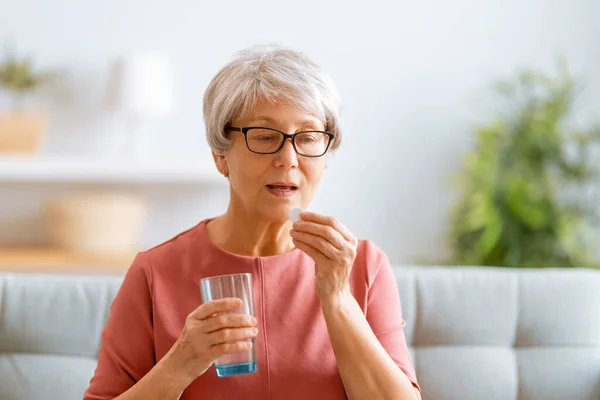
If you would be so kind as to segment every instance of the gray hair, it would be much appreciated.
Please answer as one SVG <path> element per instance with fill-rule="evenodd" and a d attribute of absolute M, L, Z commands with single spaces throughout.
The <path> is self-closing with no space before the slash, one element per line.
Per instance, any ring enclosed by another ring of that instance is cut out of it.
<path fill-rule="evenodd" d="M 233 118 L 246 115 L 261 99 L 273 102 L 283 101 L 293 105 L 299 109 L 320 118 L 328 131 L 336 135 L 330 149 L 336 149 L 341 143 L 339 120 L 340 97 L 330 77 L 314 62 L 302 52 L 283 46 L 268 45 L 252 47 L 238 52 L 235 58 L 218 72 L 209 85 L 204 96 L 204 117 L 208 142 L 213 152 L 220 154 L 232 144 L 224 129 Z"/>

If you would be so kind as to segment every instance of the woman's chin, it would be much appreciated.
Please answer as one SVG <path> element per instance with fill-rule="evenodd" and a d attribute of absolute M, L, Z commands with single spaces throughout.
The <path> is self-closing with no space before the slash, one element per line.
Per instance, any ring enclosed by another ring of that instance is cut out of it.
<path fill-rule="evenodd" d="M 271 207 L 267 210 L 263 210 L 263 216 L 268 220 L 277 223 L 284 223 L 289 220 L 289 216 L 290 210 L 295 206 L 290 204 L 285 205 L 280 205 L 275 207 Z"/>

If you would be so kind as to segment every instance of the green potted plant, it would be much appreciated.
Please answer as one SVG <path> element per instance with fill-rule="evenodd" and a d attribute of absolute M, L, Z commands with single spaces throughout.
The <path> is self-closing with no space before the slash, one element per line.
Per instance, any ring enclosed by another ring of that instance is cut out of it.
<path fill-rule="evenodd" d="M 43 84 L 48 83 L 56 77 L 56 73 L 40 72 L 34 72 L 30 60 L 22 60 L 8 56 L 0 66 L 0 90 L 6 91 L 11 98 L 11 107 L 8 111 L 0 112 L 0 153 L 34 153 L 38 150 L 46 124 L 47 118 L 43 112 L 25 110 L 22 105 L 23 98 L 36 90 Z"/>
<path fill-rule="evenodd" d="M 451 218 L 449 236 L 453 264 L 514 267 L 597 267 L 593 251 L 597 248 L 594 231 L 598 221 L 599 202 L 589 198 L 598 177 L 592 158 L 592 149 L 600 140 L 600 127 L 578 130 L 568 128 L 577 88 L 565 65 L 561 62 L 557 76 L 552 77 L 536 71 L 523 71 L 516 79 L 498 84 L 498 92 L 510 107 L 508 112 L 475 131 L 475 147 L 465 158 L 464 169 L 458 178 L 460 196 Z"/>

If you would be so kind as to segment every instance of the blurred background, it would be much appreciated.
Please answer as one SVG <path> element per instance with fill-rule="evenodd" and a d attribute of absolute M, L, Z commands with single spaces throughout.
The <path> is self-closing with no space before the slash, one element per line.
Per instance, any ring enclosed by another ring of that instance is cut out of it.
<path fill-rule="evenodd" d="M 556 208 L 555 197 L 563 192 L 552 183 L 541 187 L 525 187 L 525 182 L 552 181 L 552 167 L 564 161 L 558 153 L 570 145 L 558 138 L 583 132 L 586 144 L 593 141 L 595 125 L 600 119 L 600 25 L 600 3 L 594 0 L 474 1 L 373 1 L 354 5 L 340 0 L 287 3 L 276 1 L 193 2 L 180 0 L 81 1 L 1 0 L 0 25 L 0 182 L 0 257 L 6 265 L 40 263 L 80 263 L 101 259 L 113 265 L 127 265 L 132 253 L 155 245 L 209 217 L 224 212 L 229 197 L 226 181 L 216 173 L 205 137 L 202 109 L 203 92 L 214 75 L 239 50 L 255 44 L 283 43 L 305 51 L 330 73 L 342 94 L 344 144 L 330 159 L 325 178 L 311 209 L 340 218 L 359 238 L 369 238 L 381 246 L 394 264 L 433 263 L 517 264 L 538 266 L 549 258 L 568 266 L 582 241 L 568 245 L 558 254 L 538 248 L 555 249 L 585 217 Z M 498 81 L 512 82 L 512 89 L 540 85 L 524 100 L 507 101 L 498 91 Z M 533 170 L 523 184 L 497 174 L 509 166 Z M 516 143 L 520 137 L 527 143 L 492 165 L 480 164 Z M 566 170 L 580 184 L 587 169 L 578 163 L 578 152 Z M 503 203 L 492 189 L 503 185 L 511 188 Z M 511 251 L 509 237 L 516 247 L 531 234 L 536 242 Z M 552 148 L 536 152 L 550 141 Z M 568 66 L 570 81 L 561 66 Z"/>

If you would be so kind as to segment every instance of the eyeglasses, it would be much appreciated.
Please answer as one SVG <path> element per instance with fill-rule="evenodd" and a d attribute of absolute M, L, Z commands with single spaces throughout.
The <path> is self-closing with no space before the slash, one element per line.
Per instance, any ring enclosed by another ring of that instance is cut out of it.
<path fill-rule="evenodd" d="M 228 126 L 225 130 L 242 132 L 244 134 L 247 147 L 251 152 L 259 154 L 272 154 L 276 153 L 282 148 L 284 143 L 288 138 L 292 140 L 293 147 L 297 154 L 307 157 L 321 157 L 326 153 L 335 135 L 332 133 L 324 131 L 304 131 L 293 134 L 287 134 L 276 129 L 260 127 L 245 127 L 241 128 Z"/>

